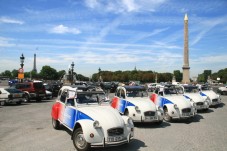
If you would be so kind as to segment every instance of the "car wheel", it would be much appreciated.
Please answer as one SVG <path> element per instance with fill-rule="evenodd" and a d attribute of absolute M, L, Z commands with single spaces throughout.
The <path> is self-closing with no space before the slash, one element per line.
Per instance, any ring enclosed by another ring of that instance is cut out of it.
<path fill-rule="evenodd" d="M 60 122 L 59 121 L 52 118 L 52 124 L 54 129 L 59 129 L 60 127 Z"/>
<path fill-rule="evenodd" d="M 89 150 L 90 146 L 90 143 L 87 142 L 84 137 L 83 133 L 82 128 L 79 128 L 74 131 L 72 141 L 73 139 L 73 143 L 75 147 L 78 151 L 85 151 Z"/>
<path fill-rule="evenodd" d="M 1 101 L 0 104 L 2 106 L 4 106 L 6 104 L 5 101 Z"/>
<path fill-rule="evenodd" d="M 21 101 L 19 101 L 17 102 L 15 103 L 19 105 L 21 104 Z"/>
<path fill-rule="evenodd" d="M 155 123 L 158 125 L 161 125 L 163 122 L 163 120 L 161 120 Z"/>
<path fill-rule="evenodd" d="M 37 100 L 35 101 L 39 102 L 43 99 L 40 97 L 39 97 L 35 99 Z"/>
<path fill-rule="evenodd" d="M 124 113 L 125 116 L 129 116 L 129 111 L 126 109 Z"/>
<path fill-rule="evenodd" d="M 30 100 L 30 98 L 28 94 L 25 94 L 25 102 L 29 102 Z"/>
<path fill-rule="evenodd" d="M 172 119 L 170 115 L 169 116 L 168 111 L 166 107 L 164 110 L 164 120 L 168 122 L 170 122 Z"/>

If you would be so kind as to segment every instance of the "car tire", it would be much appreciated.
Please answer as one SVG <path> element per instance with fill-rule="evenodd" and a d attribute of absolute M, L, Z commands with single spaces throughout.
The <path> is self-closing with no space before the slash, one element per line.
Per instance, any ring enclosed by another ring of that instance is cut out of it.
<path fill-rule="evenodd" d="M 158 125 L 161 125 L 163 122 L 163 120 L 161 120 L 155 123 Z"/>
<path fill-rule="evenodd" d="M 16 102 L 17 105 L 20 105 L 21 103 L 21 101 Z"/>
<path fill-rule="evenodd" d="M 164 110 L 164 120 L 168 122 L 170 122 L 172 119 L 170 115 L 168 113 L 168 109 L 166 107 Z"/>
<path fill-rule="evenodd" d="M 41 102 L 42 98 L 41 97 L 37 97 L 36 100 L 37 102 Z"/>
<path fill-rule="evenodd" d="M 129 111 L 126 109 L 124 113 L 125 116 L 129 116 Z"/>
<path fill-rule="evenodd" d="M 59 129 L 60 127 L 60 122 L 59 121 L 52 118 L 52 125 L 54 129 Z"/>
<path fill-rule="evenodd" d="M 30 102 L 30 98 L 28 94 L 25 94 L 25 99 L 26 101 L 24 102 Z"/>
<path fill-rule="evenodd" d="M 79 128 L 75 130 L 73 134 L 72 141 L 73 139 L 73 143 L 75 147 L 78 151 L 85 151 L 89 150 L 91 146 L 90 143 L 87 142 L 84 137 L 83 133 L 82 128 Z"/>
<path fill-rule="evenodd" d="M 1 101 L 0 104 L 2 106 L 6 105 L 6 102 L 5 101 Z"/>

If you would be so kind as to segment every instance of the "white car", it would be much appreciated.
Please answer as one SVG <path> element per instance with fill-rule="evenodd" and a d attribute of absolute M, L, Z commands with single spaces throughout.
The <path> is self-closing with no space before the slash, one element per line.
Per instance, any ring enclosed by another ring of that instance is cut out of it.
<path fill-rule="evenodd" d="M 224 87 L 219 87 L 217 91 L 217 93 L 219 93 L 221 95 L 227 95 L 227 86 L 222 86 Z"/>
<path fill-rule="evenodd" d="M 199 92 L 199 90 L 197 86 L 189 85 L 185 85 L 182 87 L 184 90 L 184 95 L 187 99 L 191 100 L 196 103 L 196 109 L 199 110 L 208 110 L 209 108 L 210 103 L 211 105 L 211 99 L 210 101 L 209 97 L 202 97 Z"/>
<path fill-rule="evenodd" d="M 134 135 L 134 127 L 132 119 L 126 116 L 122 116 L 114 109 L 110 105 L 106 100 L 104 91 L 87 91 L 77 90 L 77 88 L 72 86 L 63 86 L 59 91 L 56 103 L 52 106 L 52 110 L 51 114 L 52 118 L 52 124 L 55 129 L 59 128 L 61 123 L 72 132 L 71 138 L 75 147 L 79 151 L 85 151 L 90 149 L 90 147 L 96 147 L 117 146 L 122 144 L 129 143 L 133 139 Z"/>
<path fill-rule="evenodd" d="M 2 106 L 6 104 L 12 103 L 21 104 L 23 102 L 25 102 L 25 95 L 23 91 L 13 88 L 0 88 L 0 103 Z"/>
<path fill-rule="evenodd" d="M 112 98 L 111 106 L 119 111 L 121 114 L 126 115 L 132 118 L 134 123 L 135 122 L 154 122 L 160 124 L 163 122 L 163 110 L 162 108 L 157 106 L 152 102 L 148 96 L 148 94 L 145 87 L 143 86 L 119 86 L 116 91 L 116 93 L 113 99 Z"/>
<path fill-rule="evenodd" d="M 157 105 L 163 108 L 164 112 L 164 120 L 169 122 L 170 121 L 173 119 L 182 119 L 194 117 L 197 114 L 196 105 L 193 101 L 191 101 L 183 96 L 183 89 L 180 89 L 180 87 L 175 85 L 165 85 L 165 86 L 157 88 L 156 87 L 155 93 L 151 94 L 151 98 L 150 99 Z"/>
<path fill-rule="evenodd" d="M 200 91 L 200 95 L 204 97 L 204 98 L 209 97 L 209 98 L 211 101 L 210 106 L 215 106 L 220 104 L 221 102 L 221 100 L 220 95 L 219 95 L 213 91 L 211 87 L 207 85 L 202 85 Z"/>

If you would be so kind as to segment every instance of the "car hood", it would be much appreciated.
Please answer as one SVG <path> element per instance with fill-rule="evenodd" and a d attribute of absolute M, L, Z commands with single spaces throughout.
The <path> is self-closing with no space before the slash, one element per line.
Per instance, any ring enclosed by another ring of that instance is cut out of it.
<path fill-rule="evenodd" d="M 170 101 L 174 104 L 175 104 L 180 108 L 191 108 L 191 104 L 189 100 L 187 99 L 182 95 L 171 95 L 169 96 L 165 96 L 166 99 Z"/>
<path fill-rule="evenodd" d="M 142 97 L 144 98 L 140 97 L 137 97 L 133 98 L 127 98 L 127 101 L 130 102 L 136 106 L 138 106 L 140 110 L 147 111 L 156 111 L 156 105 L 151 101 L 150 100 L 148 97 Z"/>
<path fill-rule="evenodd" d="M 91 107 L 84 107 L 79 109 L 79 110 L 87 115 L 93 119 L 93 120 L 97 120 L 100 124 L 100 126 L 108 128 L 113 127 L 123 127 L 124 125 L 124 121 L 122 117 L 121 116 L 118 111 L 113 108 L 109 106 L 95 106 Z"/>
<path fill-rule="evenodd" d="M 206 91 L 202 91 L 201 93 L 206 95 L 207 96 L 211 99 L 215 99 L 219 97 L 218 96 L 214 91 L 210 90 Z"/>
<path fill-rule="evenodd" d="M 198 102 L 204 102 L 204 98 L 198 93 L 185 93 L 184 95 L 191 99 L 195 102 L 197 103 Z"/>

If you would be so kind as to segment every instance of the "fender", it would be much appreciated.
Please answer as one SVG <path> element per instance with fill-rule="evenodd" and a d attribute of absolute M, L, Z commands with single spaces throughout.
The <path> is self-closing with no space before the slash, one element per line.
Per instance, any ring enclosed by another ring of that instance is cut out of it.
<path fill-rule="evenodd" d="M 58 114 L 59 116 L 58 112 L 59 114 L 60 104 L 58 101 L 57 103 L 53 104 L 52 109 L 51 115 L 53 119 L 57 120 L 58 118 Z"/>
<path fill-rule="evenodd" d="M 180 111 L 175 109 L 173 104 L 166 104 L 162 107 L 165 108 L 166 107 L 168 111 L 168 113 L 171 117 L 173 115 L 172 112 L 172 110 L 175 114 L 175 116 L 177 112 L 178 117 L 180 113 L 178 112 Z"/>
<path fill-rule="evenodd" d="M 76 122 L 74 127 L 72 135 L 71 134 L 71 139 L 72 139 L 74 131 L 78 128 L 81 127 L 83 131 L 84 137 L 85 140 L 89 143 L 96 143 L 104 141 L 104 135 L 102 127 L 94 128 L 93 123 L 95 122 L 92 120 L 80 120 Z M 92 133 L 94 137 L 90 137 L 91 135 Z"/>
<path fill-rule="evenodd" d="M 124 109 L 127 110 L 128 110 L 129 116 L 129 117 L 133 117 L 133 113 L 136 113 L 135 106 L 128 106 L 128 107 Z"/>

